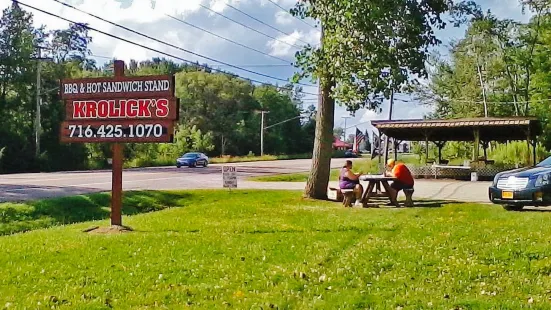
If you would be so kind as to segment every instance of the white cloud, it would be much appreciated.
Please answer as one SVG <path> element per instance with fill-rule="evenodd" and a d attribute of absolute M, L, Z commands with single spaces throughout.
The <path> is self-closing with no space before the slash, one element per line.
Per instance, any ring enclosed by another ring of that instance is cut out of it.
<path fill-rule="evenodd" d="M 276 23 L 282 25 L 288 25 L 293 24 L 296 19 L 291 15 L 287 13 L 282 11 L 278 11 L 275 15 Z"/>
<path fill-rule="evenodd" d="M 305 42 L 315 45 L 319 44 L 320 29 L 313 29 L 266 0 L 126 0 L 126 5 L 114 0 L 61 0 L 93 14 L 198 53 L 232 64 L 275 64 L 281 62 L 242 48 L 168 18 L 164 14 L 170 14 L 200 27 L 272 55 L 287 58 L 292 61 L 292 56 L 297 49 L 287 44 L 302 46 Z M 197 60 L 203 63 L 214 63 L 129 33 L 106 23 L 50 0 L 22 0 L 22 2 L 78 22 L 88 23 L 94 28 L 123 37 L 138 43 L 193 61 Z M 92 49 L 93 54 L 127 60 L 141 60 L 162 55 L 91 31 L 93 38 Z M 276 36 L 274 30 L 261 25 L 234 11 L 224 4 L 226 2 L 241 9 L 255 17 L 277 27 L 290 35 L 277 38 L 289 44 L 273 41 L 204 10 L 200 5 L 204 5 L 264 32 Z M 531 14 L 522 15 L 517 0 L 478 0 L 484 9 L 491 8 L 501 18 L 512 18 L 525 21 Z M 394 118 L 420 118 L 429 110 L 425 107 L 398 102 L 395 107 Z M 68 23 L 57 18 L 28 9 L 34 16 L 35 26 L 46 25 L 48 29 L 66 28 Z M 384 103 L 382 115 L 371 111 L 359 111 L 354 118 L 348 120 L 348 126 L 374 119 L 387 118 L 388 104 Z M 282 67 L 250 69 L 259 72 L 281 78 L 290 77 L 296 69 Z M 226 67 L 222 68 L 247 77 L 274 83 L 277 81 Z M 272 0 L 287 9 L 293 7 L 297 0 Z M 349 114 L 344 107 L 338 107 L 336 113 L 336 125 L 343 120 L 339 117 Z M 0 0 L 0 9 L 8 8 L 12 0 Z M 453 34 L 449 31 L 437 32 L 442 35 L 444 41 Z M 307 87 L 306 91 L 316 93 L 315 88 Z M 370 125 L 366 124 L 357 128 L 364 129 Z M 457 36 L 464 35 L 461 29 Z M 307 23 L 314 24 L 309 19 Z"/>
<path fill-rule="evenodd" d="M 286 56 L 290 55 L 298 49 L 292 46 L 296 44 L 301 39 L 302 35 L 299 31 L 295 31 L 289 35 L 283 35 L 276 38 L 279 40 L 270 40 L 267 44 L 271 49 L 270 54 L 274 56 L 280 56 L 278 57 Z"/>
<path fill-rule="evenodd" d="M 282 35 L 276 38 L 279 40 L 272 40 L 267 43 L 271 50 L 270 54 L 274 56 L 280 56 L 278 57 L 294 55 L 292 54 L 299 49 L 296 47 L 305 46 L 304 42 L 313 45 L 319 44 L 320 36 L 320 32 L 314 29 L 305 34 L 302 32 L 296 30 L 288 35 Z"/>

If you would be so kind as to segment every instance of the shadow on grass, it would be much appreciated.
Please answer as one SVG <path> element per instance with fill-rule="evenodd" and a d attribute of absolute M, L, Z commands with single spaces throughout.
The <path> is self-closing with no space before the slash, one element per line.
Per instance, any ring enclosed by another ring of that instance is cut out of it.
<path fill-rule="evenodd" d="M 546 213 L 551 212 L 551 208 L 549 207 L 532 207 L 528 206 L 520 210 L 507 210 L 507 212 L 519 212 L 536 213 Z"/>
<path fill-rule="evenodd" d="M 415 200 L 413 207 L 404 207 L 404 201 L 400 201 L 400 208 L 395 207 L 390 205 L 388 199 L 382 199 L 372 198 L 367 205 L 368 208 L 380 207 L 383 208 L 402 209 L 423 208 L 440 208 L 444 206 L 444 205 L 448 205 L 461 204 L 460 202 L 441 200 Z"/>
<path fill-rule="evenodd" d="M 0 235 L 6 235 L 59 225 L 70 224 L 88 221 L 108 219 L 110 215 L 110 203 L 111 195 L 107 193 L 93 194 L 41 200 L 20 204 L 8 203 L 0 204 Z M 162 210 L 168 208 L 185 206 L 185 200 L 190 198 L 191 194 L 178 192 L 154 191 L 133 191 L 123 193 L 123 215 L 132 215 Z"/>

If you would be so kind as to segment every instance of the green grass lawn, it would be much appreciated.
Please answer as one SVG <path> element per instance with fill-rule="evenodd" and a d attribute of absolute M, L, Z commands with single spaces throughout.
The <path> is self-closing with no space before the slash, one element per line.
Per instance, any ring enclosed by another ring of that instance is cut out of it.
<path fill-rule="evenodd" d="M 85 234 L 82 230 L 95 225 L 107 225 L 108 221 L 88 222 L 66 226 L 58 226 L 0 238 L 0 306 L 9 309 L 122 309 L 179 308 L 217 309 L 221 308 L 250 309 L 509 309 L 531 308 L 544 309 L 551 307 L 551 232 L 549 228 L 551 212 L 506 212 L 501 207 L 486 205 L 425 203 L 424 207 L 408 209 L 344 209 L 337 203 L 303 200 L 298 192 L 268 191 L 193 191 L 189 192 L 138 192 L 126 204 L 136 204 L 137 196 L 145 197 L 162 211 L 125 217 L 124 223 L 134 228 L 134 232 L 112 235 Z M 105 200 L 94 202 L 105 209 Z M 59 208 L 66 204 L 56 199 Z M 70 205 L 76 197 L 65 201 Z"/>

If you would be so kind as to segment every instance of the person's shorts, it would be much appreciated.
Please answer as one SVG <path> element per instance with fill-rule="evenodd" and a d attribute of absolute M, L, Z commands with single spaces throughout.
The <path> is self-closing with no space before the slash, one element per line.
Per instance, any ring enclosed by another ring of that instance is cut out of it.
<path fill-rule="evenodd" d="M 345 183 L 343 183 L 339 184 L 340 189 L 355 189 L 356 185 L 360 184 L 359 183 L 347 182 Z"/>
<path fill-rule="evenodd" d="M 412 189 L 413 187 L 413 185 L 409 185 L 397 180 L 395 182 L 394 180 L 390 186 L 395 190 L 398 191 L 406 189 Z"/>

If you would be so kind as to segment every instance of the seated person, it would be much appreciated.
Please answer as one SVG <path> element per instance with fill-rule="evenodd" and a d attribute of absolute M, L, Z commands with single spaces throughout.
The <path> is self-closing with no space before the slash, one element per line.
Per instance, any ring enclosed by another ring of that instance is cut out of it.
<path fill-rule="evenodd" d="M 397 179 L 390 185 L 391 189 L 391 196 L 393 201 L 397 201 L 397 196 L 400 190 L 409 189 L 413 189 L 414 185 L 414 179 L 410 171 L 404 164 L 400 163 L 396 163 L 394 159 L 389 159 L 387 162 L 387 167 L 391 169 L 391 172 L 385 172 L 385 176 L 389 176 Z"/>
<path fill-rule="evenodd" d="M 346 163 L 341 170 L 339 178 L 339 185 L 340 189 L 353 189 L 355 194 L 356 200 L 356 206 L 362 205 L 361 199 L 363 192 L 363 188 L 360 182 L 359 178 L 362 174 L 360 173 L 356 174 L 352 172 L 352 161 L 348 160 L 347 159 Z"/>

